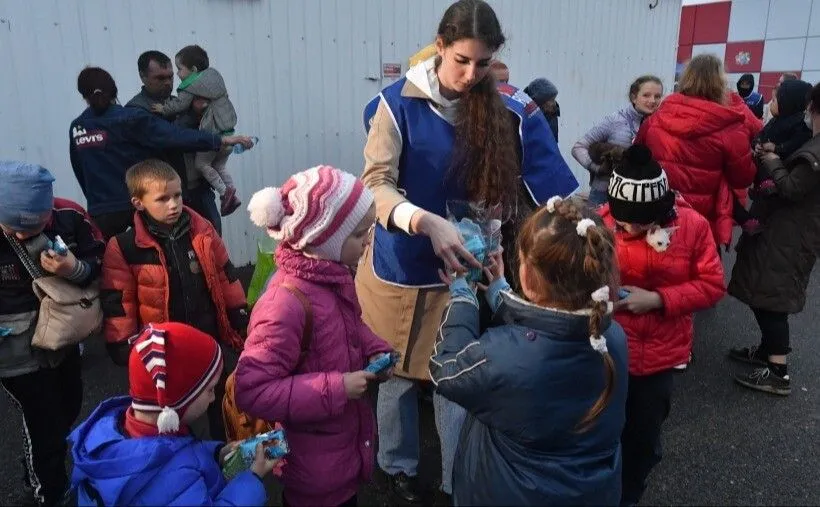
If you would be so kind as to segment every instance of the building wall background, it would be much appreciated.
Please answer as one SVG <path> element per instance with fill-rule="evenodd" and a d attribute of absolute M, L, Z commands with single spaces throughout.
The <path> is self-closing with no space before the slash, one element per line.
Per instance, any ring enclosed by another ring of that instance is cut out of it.
<path fill-rule="evenodd" d="M 677 61 L 680 66 L 693 56 L 702 53 L 714 53 L 724 59 L 731 87 L 744 72 L 754 74 L 759 90 L 769 101 L 774 86 L 783 72 L 793 72 L 812 84 L 820 81 L 820 0 L 734 0 L 707 4 L 684 6 L 682 10 Z"/>
<path fill-rule="evenodd" d="M 0 158 L 38 161 L 56 174 L 58 195 L 85 202 L 70 168 L 68 153 L 68 125 L 86 106 L 76 90 L 76 76 L 85 65 L 102 66 L 115 77 L 123 104 L 140 89 L 135 60 L 144 50 L 158 49 L 172 57 L 182 46 L 196 42 L 208 50 L 212 65 L 224 75 L 239 116 L 238 131 L 260 137 L 259 146 L 239 156 L 232 156 L 229 165 L 244 203 L 260 187 L 281 184 L 291 173 L 321 163 L 333 164 L 357 174 L 362 171 L 364 136 L 361 107 L 394 79 L 382 77 L 383 63 L 399 63 L 404 73 L 410 55 L 433 40 L 438 21 L 450 2 L 446 0 L 42 0 L 30 1 L 0 0 L 0 67 L 3 71 L 3 91 L 0 95 Z M 534 77 L 546 76 L 557 85 L 563 115 L 560 120 L 560 148 L 584 184 L 588 175 L 571 158 L 569 150 L 576 139 L 595 122 L 625 102 L 628 85 L 638 74 L 657 73 L 671 87 L 674 75 L 668 63 L 674 56 L 682 1 L 661 0 L 653 10 L 645 0 L 493 0 L 509 42 L 500 55 L 511 69 L 511 83 L 522 88 Z M 225 220 L 224 235 L 237 265 L 254 259 L 257 231 L 241 209 Z"/>

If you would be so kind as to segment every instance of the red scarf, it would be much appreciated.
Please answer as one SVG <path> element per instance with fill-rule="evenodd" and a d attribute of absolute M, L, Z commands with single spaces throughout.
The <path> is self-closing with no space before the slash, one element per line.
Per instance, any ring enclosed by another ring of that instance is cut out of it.
<path fill-rule="evenodd" d="M 128 437 L 133 438 L 149 437 L 168 436 L 185 436 L 189 434 L 189 428 L 185 425 L 181 425 L 178 431 L 171 433 L 166 433 L 160 434 L 156 425 L 139 420 L 135 416 L 133 408 L 129 407 L 125 414 L 124 425 L 124 429 Z"/>

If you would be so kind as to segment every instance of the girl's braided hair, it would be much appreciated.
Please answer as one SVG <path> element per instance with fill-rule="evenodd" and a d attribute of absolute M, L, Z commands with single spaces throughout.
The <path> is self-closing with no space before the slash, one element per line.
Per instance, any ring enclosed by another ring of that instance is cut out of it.
<path fill-rule="evenodd" d="M 571 311 L 590 309 L 589 328 L 591 345 L 603 356 L 606 386 L 597 400 L 578 424 L 579 433 L 588 430 L 599 415 L 607 406 L 613 392 L 615 381 L 615 366 L 601 333 L 602 324 L 609 308 L 608 287 L 617 286 L 617 268 L 613 233 L 603 225 L 599 217 L 585 207 L 572 201 L 554 198 L 536 212 L 524 223 L 518 238 L 518 249 L 521 264 L 526 266 L 524 282 L 530 291 L 535 304 L 557 307 Z"/>

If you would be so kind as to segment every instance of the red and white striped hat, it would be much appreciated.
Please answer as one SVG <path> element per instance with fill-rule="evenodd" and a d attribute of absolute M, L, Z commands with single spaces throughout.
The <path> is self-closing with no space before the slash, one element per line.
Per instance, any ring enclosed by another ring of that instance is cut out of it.
<path fill-rule="evenodd" d="M 334 261 L 340 260 L 343 243 L 365 216 L 374 202 L 373 193 L 355 176 L 330 166 L 312 167 L 289 178 L 281 188 L 268 187 L 255 193 L 249 202 L 248 209 L 251 219 L 257 226 L 264 227 L 272 238 L 283 241 L 299 251 L 309 246 L 312 252 L 321 258 Z"/>
<path fill-rule="evenodd" d="M 157 422 L 159 433 L 171 433 L 178 430 L 180 418 L 189 405 L 202 393 L 222 368 L 222 351 L 214 338 L 188 325 L 179 323 L 149 324 L 133 341 L 129 359 L 129 383 L 133 409 L 160 413 Z"/>

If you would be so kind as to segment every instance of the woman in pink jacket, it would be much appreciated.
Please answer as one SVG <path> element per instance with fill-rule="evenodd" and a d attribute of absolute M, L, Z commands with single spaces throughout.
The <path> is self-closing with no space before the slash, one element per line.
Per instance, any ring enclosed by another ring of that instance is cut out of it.
<path fill-rule="evenodd" d="M 275 255 L 278 268 L 269 287 L 254 307 L 245 346 L 236 370 L 236 399 L 238 407 L 252 416 L 269 421 L 282 422 L 291 448 L 282 476 L 284 486 L 283 506 L 355 505 L 359 483 L 369 480 L 373 469 L 375 428 L 372 410 L 365 396 L 369 383 L 378 377 L 362 369 L 392 347 L 372 333 L 362 320 L 352 273 L 368 243 L 375 216 L 372 193 L 354 176 L 328 166 L 318 166 L 292 176 L 281 188 L 267 188 L 255 193 L 248 207 L 253 221 L 280 242 Z"/>

